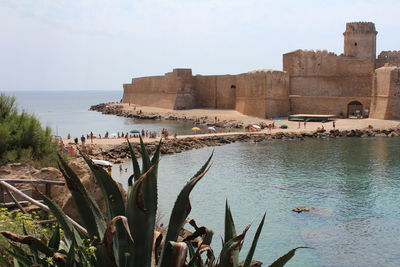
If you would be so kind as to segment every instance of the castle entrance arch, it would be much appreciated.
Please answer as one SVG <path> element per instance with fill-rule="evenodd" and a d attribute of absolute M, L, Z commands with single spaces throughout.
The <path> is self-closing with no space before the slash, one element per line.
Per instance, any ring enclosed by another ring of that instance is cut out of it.
<path fill-rule="evenodd" d="M 363 104 L 361 102 L 357 101 L 353 101 L 348 104 L 348 112 L 347 114 L 349 118 L 358 118 L 362 116 L 363 112 Z"/>

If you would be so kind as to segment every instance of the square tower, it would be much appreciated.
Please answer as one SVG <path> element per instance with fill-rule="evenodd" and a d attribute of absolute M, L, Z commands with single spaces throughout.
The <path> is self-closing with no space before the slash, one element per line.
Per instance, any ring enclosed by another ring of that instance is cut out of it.
<path fill-rule="evenodd" d="M 359 59 L 368 59 L 372 62 L 374 62 L 376 58 L 376 38 L 377 32 L 374 23 L 370 22 L 352 22 L 346 24 L 346 31 L 343 33 L 344 37 L 344 56 L 350 56 L 355 57 Z"/>

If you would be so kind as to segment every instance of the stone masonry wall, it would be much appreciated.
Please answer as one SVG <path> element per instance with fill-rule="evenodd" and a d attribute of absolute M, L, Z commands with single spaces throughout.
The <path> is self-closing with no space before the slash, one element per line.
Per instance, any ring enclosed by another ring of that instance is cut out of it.
<path fill-rule="evenodd" d="M 287 116 L 289 111 L 288 93 L 289 85 L 289 77 L 287 73 L 279 71 L 262 70 L 264 71 L 256 71 L 238 75 L 236 79 L 236 110 L 244 114 L 249 115 L 267 118 L 280 117 Z"/>
<path fill-rule="evenodd" d="M 196 89 L 196 93 L 195 94 L 197 103 L 197 107 L 206 108 L 229 109 L 234 109 L 235 107 L 236 79 L 236 75 L 217 75 L 211 76 L 195 75 L 194 78 L 194 85 Z"/>
<path fill-rule="evenodd" d="M 384 66 L 384 65 L 388 63 L 392 65 L 394 65 L 400 67 L 400 51 L 383 51 L 378 55 L 375 66 L 376 68 L 380 68 Z"/>
<path fill-rule="evenodd" d="M 380 119 L 400 119 L 400 67 L 390 66 L 380 68 L 375 71 L 374 82 L 375 86 L 374 87 L 372 101 L 373 103 L 371 113 L 371 118 Z"/>
<path fill-rule="evenodd" d="M 372 74 L 374 67 L 374 63 L 366 59 L 359 59 L 352 57 L 340 56 L 324 51 L 306 51 L 298 50 L 283 55 L 283 67 L 290 75 L 290 89 L 289 93 L 290 103 L 290 113 L 295 114 L 303 113 L 318 114 L 347 115 L 347 104 L 353 101 L 358 101 L 362 103 L 364 109 L 369 109 L 371 100 L 370 98 L 372 90 Z"/>

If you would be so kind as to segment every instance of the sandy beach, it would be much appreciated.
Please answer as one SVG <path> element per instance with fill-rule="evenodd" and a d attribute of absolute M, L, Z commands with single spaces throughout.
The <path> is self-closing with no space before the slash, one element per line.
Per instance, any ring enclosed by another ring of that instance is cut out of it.
<path fill-rule="evenodd" d="M 208 109 L 174 110 L 143 106 L 135 106 L 122 103 L 110 104 L 110 106 L 120 105 L 125 112 L 136 113 L 140 110 L 143 114 L 150 115 L 160 115 L 164 117 L 172 116 L 181 117 L 185 116 L 189 119 L 193 120 L 197 118 L 207 117 L 210 120 L 214 120 L 215 116 L 219 121 L 234 122 L 239 122 L 245 125 L 252 124 L 257 124 L 264 123 L 269 124 L 274 122 L 276 128 L 271 130 L 272 134 L 280 132 L 290 133 L 313 132 L 322 127 L 328 131 L 333 129 L 333 122 L 320 123 L 322 122 L 307 122 L 305 126 L 303 122 L 288 121 L 287 118 L 280 118 L 266 119 L 244 115 L 234 110 Z M 371 126 L 375 129 L 384 129 L 400 127 L 400 121 L 394 120 L 380 120 L 365 118 L 367 119 L 335 119 L 335 129 L 342 131 L 345 130 L 365 129 Z M 192 135 L 178 135 L 177 138 L 196 137 L 201 137 L 217 135 L 225 136 L 243 134 L 245 130 L 241 131 L 208 134 L 194 131 Z M 117 145 L 125 142 L 125 138 L 113 138 L 103 139 L 94 138 L 92 144 L 107 145 Z M 148 138 L 144 138 L 144 142 L 153 142 L 160 139 Z M 269 129 L 265 129 L 253 133 L 270 133 Z M 280 125 L 287 125 L 288 129 L 279 129 Z M 73 142 L 73 140 L 64 139 L 65 144 Z M 131 138 L 130 141 L 134 142 L 138 142 L 138 138 Z M 253 134 L 247 131 L 246 134 Z M 87 143 L 92 143 L 89 139 Z"/>

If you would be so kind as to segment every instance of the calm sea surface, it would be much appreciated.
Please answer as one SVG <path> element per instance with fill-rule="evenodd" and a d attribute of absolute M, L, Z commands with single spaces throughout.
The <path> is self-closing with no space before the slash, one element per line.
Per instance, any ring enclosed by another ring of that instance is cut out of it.
<path fill-rule="evenodd" d="M 52 128 L 54 134 L 66 138 L 69 132 L 73 138 L 92 132 L 96 135 L 100 134 L 104 136 L 105 132 L 114 133 L 145 129 L 145 130 L 158 131 L 164 128 L 168 128 L 171 133 L 177 132 L 179 134 L 191 133 L 192 124 L 165 120 L 158 120 L 156 125 L 153 120 L 138 120 L 131 118 L 126 118 L 109 115 L 103 115 L 98 112 L 88 110 L 91 105 L 107 102 L 118 102 L 122 97 L 122 91 L 17 91 L 13 92 L 7 91 L 4 94 L 16 96 L 19 108 L 34 114 L 39 118 L 44 126 L 48 126 Z"/>
<path fill-rule="evenodd" d="M 246 238 L 243 251 L 247 251 L 255 230 L 264 212 L 267 213 L 265 225 L 254 258 L 263 261 L 265 266 L 292 248 L 307 245 L 315 248 L 299 250 L 287 266 L 400 266 L 400 156 L 400 138 L 372 138 L 352 139 L 348 138 L 296 141 L 278 141 L 267 143 L 238 143 L 219 147 L 188 151 L 179 154 L 162 156 L 159 172 L 159 209 L 164 221 L 168 222 L 170 211 L 177 195 L 185 183 L 203 164 L 214 148 L 215 152 L 212 168 L 193 191 L 191 196 L 192 210 L 190 217 L 196 219 L 199 225 L 206 225 L 215 231 L 213 246 L 219 253 L 220 239 L 223 233 L 225 199 L 229 200 L 238 232 L 249 223 L 254 223 Z M 45 124 L 58 128 L 60 136 L 69 133 L 76 135 L 89 131 L 123 131 L 144 126 L 137 121 L 86 111 L 90 105 L 110 101 L 118 101 L 121 96 L 119 92 L 45 92 L 23 93 L 17 92 L 17 96 L 20 106 L 37 114 Z M 117 165 L 113 169 L 114 178 L 125 184 L 127 175 L 131 170 L 131 165 L 128 161 L 124 166 L 128 169 L 128 173 L 120 173 Z M 316 207 L 313 212 L 299 214 L 292 212 L 292 208 L 300 205 Z M 157 123 L 147 122 L 145 127 L 157 129 L 165 126 L 164 122 Z M 184 131 L 189 126 L 175 123 L 167 126 Z"/>

